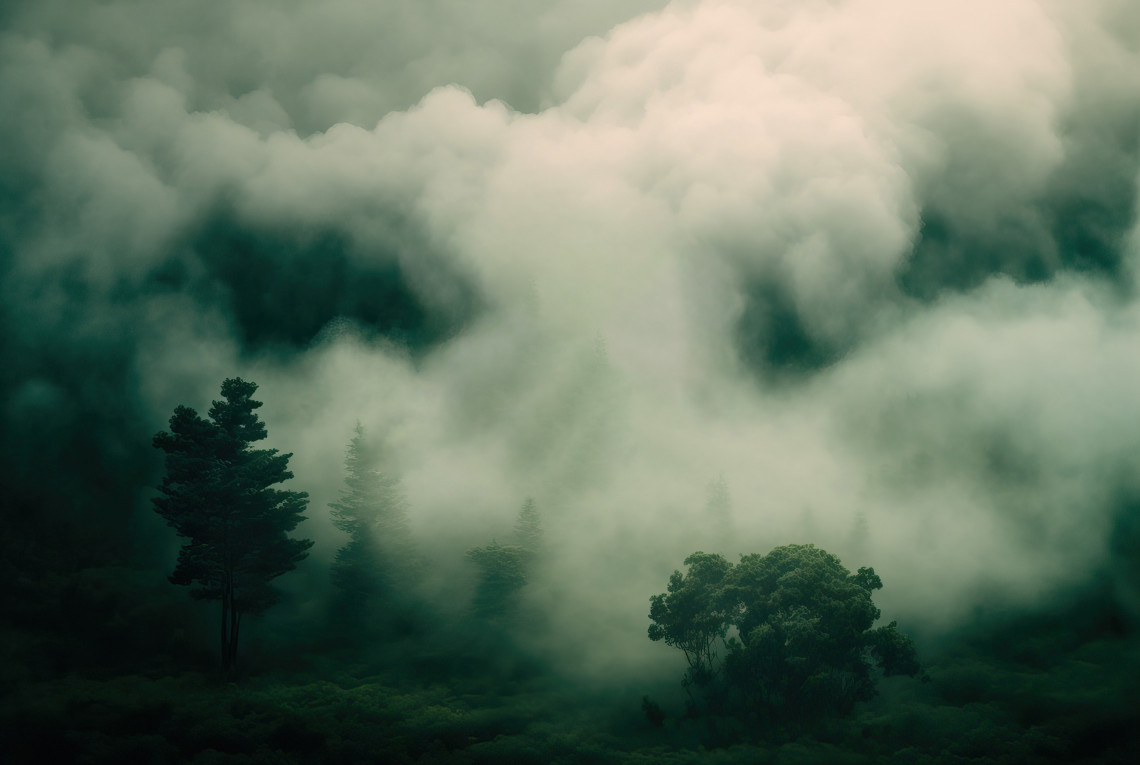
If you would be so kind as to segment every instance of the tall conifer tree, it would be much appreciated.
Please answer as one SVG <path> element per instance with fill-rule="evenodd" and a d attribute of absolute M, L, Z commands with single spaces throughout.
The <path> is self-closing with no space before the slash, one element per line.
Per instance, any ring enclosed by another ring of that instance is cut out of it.
<path fill-rule="evenodd" d="M 528 497 L 520 510 L 515 527 L 515 535 L 519 546 L 533 553 L 538 553 L 542 547 L 543 533 L 540 516 L 534 499 Z"/>
<path fill-rule="evenodd" d="M 408 508 L 399 477 L 392 471 L 382 472 L 376 468 L 377 456 L 366 440 L 363 427 L 358 424 L 346 452 L 345 467 L 345 485 L 338 500 L 329 504 L 334 525 L 349 536 L 348 542 L 338 550 L 330 569 L 333 582 L 354 607 L 391 594 L 399 586 L 408 582 L 414 567 L 414 550 L 408 526 Z"/>
<path fill-rule="evenodd" d="M 187 542 L 182 546 L 170 582 L 191 587 L 194 598 L 221 601 L 221 651 L 223 668 L 228 672 L 235 666 L 242 615 L 259 614 L 278 600 L 278 593 L 269 582 L 297 566 L 314 542 L 286 536 L 303 520 L 308 494 L 271 488 L 294 477 L 287 467 L 291 454 L 281 454 L 275 449 L 254 449 L 251 444 L 267 437 L 266 429 L 255 412 L 263 403 L 252 399 L 258 385 L 232 377 L 221 384 L 222 400 L 212 402 L 208 421 L 190 407 L 178 406 L 169 422 L 170 430 L 156 434 L 153 445 L 166 453 L 166 474 L 153 501 L 156 510 Z"/>

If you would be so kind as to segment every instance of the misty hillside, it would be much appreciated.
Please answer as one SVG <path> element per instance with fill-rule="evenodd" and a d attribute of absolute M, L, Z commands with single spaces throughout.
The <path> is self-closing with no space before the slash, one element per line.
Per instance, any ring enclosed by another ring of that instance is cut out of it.
<path fill-rule="evenodd" d="M 14 762 L 1133 763 L 1140 751 L 1140 539 L 1140 9 L 1127 0 L 637 0 L 623 3 L 301 0 L 11 0 L 0 5 L 0 757 Z"/>

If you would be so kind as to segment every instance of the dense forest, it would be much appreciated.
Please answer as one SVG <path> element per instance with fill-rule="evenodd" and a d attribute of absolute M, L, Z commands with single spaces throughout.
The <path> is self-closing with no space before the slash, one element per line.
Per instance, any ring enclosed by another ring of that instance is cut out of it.
<path fill-rule="evenodd" d="M 0 761 L 20 763 L 933 763 L 1136 762 L 1140 744 L 1140 14 L 1134 0 L 483 0 L 242 0 L 6 0 L 0 13 Z"/>

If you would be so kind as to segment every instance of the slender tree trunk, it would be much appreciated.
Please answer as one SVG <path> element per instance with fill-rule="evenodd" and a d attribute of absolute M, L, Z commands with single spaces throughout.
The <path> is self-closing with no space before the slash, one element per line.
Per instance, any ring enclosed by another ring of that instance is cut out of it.
<path fill-rule="evenodd" d="M 229 673 L 230 665 L 230 654 L 228 642 L 229 636 L 229 626 L 228 622 L 231 606 L 231 596 L 228 584 L 223 587 L 220 642 L 221 651 L 222 667 L 224 672 Z"/>
<path fill-rule="evenodd" d="M 236 667 L 236 660 L 240 627 L 241 613 L 236 602 L 232 602 L 231 608 L 230 625 L 229 656 L 229 667 L 232 672 Z"/>

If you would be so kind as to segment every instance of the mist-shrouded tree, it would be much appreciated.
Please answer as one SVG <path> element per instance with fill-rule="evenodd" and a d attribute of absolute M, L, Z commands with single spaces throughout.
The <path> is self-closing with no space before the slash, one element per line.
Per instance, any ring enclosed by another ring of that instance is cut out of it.
<path fill-rule="evenodd" d="M 706 492 L 707 496 L 705 510 L 708 520 L 715 526 L 718 531 L 725 531 L 729 529 L 731 524 L 732 508 L 731 496 L 727 481 L 722 473 L 708 485 Z"/>
<path fill-rule="evenodd" d="M 697 551 L 683 560 L 688 569 L 686 574 L 676 571 L 670 576 L 667 592 L 651 597 L 649 638 L 682 650 L 689 666 L 683 682 L 686 688 L 693 684 L 706 685 L 713 677 L 719 650 L 725 646 L 724 639 L 730 623 L 730 615 L 724 611 L 725 603 L 721 595 L 726 577 L 733 565 L 720 555 Z"/>
<path fill-rule="evenodd" d="M 381 472 L 376 466 L 378 457 L 367 441 L 363 427 L 358 424 L 345 454 L 345 486 L 341 490 L 339 499 L 329 504 L 334 525 L 349 536 L 348 542 L 337 551 L 329 574 L 352 611 L 391 595 L 395 589 L 409 583 L 413 568 L 414 552 L 408 524 L 408 504 L 398 476 L 392 472 Z"/>
<path fill-rule="evenodd" d="M 153 445 L 165 453 L 166 473 L 153 501 L 156 510 L 185 540 L 170 582 L 192 587 L 191 593 L 196 599 L 221 601 L 221 662 L 227 673 L 235 667 L 242 616 L 260 614 L 280 598 L 271 581 L 296 567 L 314 542 L 287 536 L 305 518 L 308 493 L 272 488 L 294 477 L 287 467 L 292 454 L 282 454 L 276 449 L 254 449 L 252 444 L 265 438 L 267 431 L 255 412 L 263 403 L 252 398 L 258 385 L 232 377 L 221 384 L 222 400 L 213 401 L 206 420 L 190 407 L 178 406 L 169 422 L 170 430 L 157 433 Z"/>
<path fill-rule="evenodd" d="M 875 696 L 875 666 L 890 674 L 908 667 L 895 656 L 885 662 L 879 637 L 887 629 L 902 641 L 916 667 L 913 643 L 893 627 L 871 630 L 881 611 L 872 603 L 872 594 L 884 585 L 872 568 L 861 568 L 852 575 L 837 557 L 810 544 L 777 547 L 766 555 L 745 555 L 735 568 L 726 589 L 727 600 L 735 610 L 740 640 L 726 657 L 726 674 L 746 705 L 759 714 L 803 722 L 816 717 L 849 712 L 855 702 Z"/>
<path fill-rule="evenodd" d="M 528 497 L 519 512 L 514 531 L 518 546 L 530 551 L 534 554 L 538 554 L 541 550 L 543 542 L 543 530 L 540 517 L 535 499 Z"/>
<path fill-rule="evenodd" d="M 480 569 L 472 607 L 476 614 L 486 617 L 502 616 L 512 611 L 517 604 L 519 593 L 528 582 L 532 551 L 517 545 L 502 545 L 496 541 L 489 545 L 470 549 L 466 556 Z"/>
<path fill-rule="evenodd" d="M 836 556 L 809 544 L 777 547 L 766 555 L 744 555 L 735 567 L 720 557 L 698 552 L 686 559 L 688 574 L 673 573 L 668 593 L 651 597 L 650 638 L 683 649 L 690 666 L 686 681 L 698 681 L 707 688 L 706 695 L 731 712 L 755 721 L 803 725 L 823 717 L 848 713 L 856 702 L 873 697 L 878 675 L 913 674 L 920 672 L 913 641 L 897 629 L 897 623 L 871 629 L 880 612 L 872 601 L 872 593 L 883 585 L 872 568 L 861 568 L 853 575 Z M 718 665 L 715 647 L 725 648 L 723 661 Z M 724 640 L 733 626 L 738 636 Z"/>
<path fill-rule="evenodd" d="M 489 545 L 470 549 L 466 556 L 480 569 L 472 606 L 475 613 L 484 616 L 499 616 L 514 610 L 520 592 L 531 579 L 543 547 L 543 531 L 540 516 L 535 499 L 528 497 L 524 502 L 518 514 L 514 530 L 515 544 L 502 545 L 496 541 Z"/>

